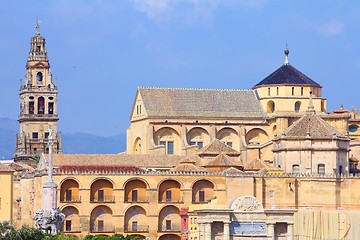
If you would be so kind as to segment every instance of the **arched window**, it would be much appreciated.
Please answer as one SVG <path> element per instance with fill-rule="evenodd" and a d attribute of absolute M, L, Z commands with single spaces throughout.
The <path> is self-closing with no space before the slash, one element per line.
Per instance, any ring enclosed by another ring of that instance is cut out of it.
<path fill-rule="evenodd" d="M 298 164 L 294 164 L 292 167 L 292 173 L 297 174 L 301 173 L 300 172 L 300 166 Z"/>
<path fill-rule="evenodd" d="M 300 110 L 301 102 L 296 102 L 294 108 L 295 112 L 299 112 Z"/>
<path fill-rule="evenodd" d="M 37 72 L 36 77 L 36 82 L 42 82 L 43 78 L 43 76 L 42 72 Z"/>
<path fill-rule="evenodd" d="M 294 96 L 294 87 L 292 87 L 292 96 Z"/>
<path fill-rule="evenodd" d="M 325 164 L 318 164 L 318 174 L 320 175 L 324 175 L 325 173 Z"/>
<path fill-rule="evenodd" d="M 268 96 L 270 96 L 271 95 L 270 88 L 268 88 Z"/>
<path fill-rule="evenodd" d="M 269 113 L 273 113 L 275 110 L 275 103 L 273 101 L 269 101 L 267 105 L 267 112 Z"/>
<path fill-rule="evenodd" d="M 303 96 L 304 91 L 302 90 L 304 90 L 302 86 L 301 89 L 301 96 Z"/>
<path fill-rule="evenodd" d="M 38 114 L 44 114 L 45 112 L 45 102 L 44 97 L 39 97 L 38 100 Z"/>

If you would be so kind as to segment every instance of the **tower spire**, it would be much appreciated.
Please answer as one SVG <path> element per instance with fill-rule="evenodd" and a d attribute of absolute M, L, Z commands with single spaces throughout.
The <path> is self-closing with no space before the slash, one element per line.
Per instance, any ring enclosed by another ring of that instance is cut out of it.
<path fill-rule="evenodd" d="M 287 65 L 289 64 L 288 55 L 289 55 L 289 51 L 286 43 L 286 47 L 284 51 L 285 55 L 285 59 L 284 64 Z"/>
<path fill-rule="evenodd" d="M 312 91 L 310 91 L 309 104 L 306 112 L 311 113 L 315 113 L 315 111 L 312 99 Z"/>
<path fill-rule="evenodd" d="M 40 35 L 40 25 L 41 21 L 38 19 L 36 21 L 36 26 L 35 27 L 36 31 L 36 35 Z"/>

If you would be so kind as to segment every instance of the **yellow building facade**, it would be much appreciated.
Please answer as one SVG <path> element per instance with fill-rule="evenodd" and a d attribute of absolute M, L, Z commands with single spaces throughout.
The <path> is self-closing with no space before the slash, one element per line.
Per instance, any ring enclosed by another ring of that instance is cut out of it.
<path fill-rule="evenodd" d="M 359 193 L 353 190 L 360 187 L 357 164 L 360 155 L 359 128 L 360 124 L 358 111 L 339 109 L 327 114 L 321 86 L 289 64 L 288 59 L 289 52 L 285 49 L 285 61 L 282 66 L 249 90 L 150 88 L 138 88 L 130 116 L 130 125 L 127 131 L 127 152 L 116 154 L 61 154 L 61 145 L 56 146 L 52 159 L 54 167 L 53 180 L 58 185 L 57 204 L 65 215 L 62 231 L 70 234 L 83 235 L 111 235 L 117 233 L 133 235 L 143 239 L 178 240 L 299 239 L 353 239 L 360 234 L 357 220 L 360 216 Z M 42 188 L 47 180 L 49 157 L 44 150 L 36 170 L 16 170 L 12 194 L 12 207 L 13 222 L 16 226 L 33 225 L 35 212 L 43 206 Z M 57 118 L 43 118 L 44 129 L 57 122 Z M 40 116 L 28 116 L 30 121 L 37 122 Z M 24 97 L 30 100 L 30 93 Z"/>
<path fill-rule="evenodd" d="M 13 174 L 14 170 L 8 166 L 5 165 L 0 163 L 0 181 L 1 185 L 0 190 L 0 222 L 4 221 L 8 221 L 12 224 L 13 210 Z"/>

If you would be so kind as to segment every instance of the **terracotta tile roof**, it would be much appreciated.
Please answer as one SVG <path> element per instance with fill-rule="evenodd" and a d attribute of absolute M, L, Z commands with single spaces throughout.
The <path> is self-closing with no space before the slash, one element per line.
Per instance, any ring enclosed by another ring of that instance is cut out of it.
<path fill-rule="evenodd" d="M 206 169 L 202 167 L 196 165 L 196 161 L 188 157 L 187 157 L 181 161 L 180 164 L 175 167 L 170 169 L 171 172 L 206 172 Z"/>
<path fill-rule="evenodd" d="M 265 118 L 266 114 L 264 113 L 260 103 L 253 90 L 230 90 L 208 89 L 187 89 L 165 88 L 145 88 L 141 87 L 137 89 L 143 101 L 146 111 L 148 117 L 185 118 L 220 118 L 228 119 L 233 118 Z"/>
<path fill-rule="evenodd" d="M 91 171 L 95 170 L 114 171 L 146 171 L 137 167 L 131 166 L 111 165 L 65 165 L 57 167 L 60 170 L 71 171 Z"/>
<path fill-rule="evenodd" d="M 263 169 L 268 169 L 269 167 L 268 165 L 259 159 L 254 159 L 252 160 L 251 160 L 244 164 L 244 170 L 247 171 L 257 171 Z"/>
<path fill-rule="evenodd" d="M 229 174 L 238 173 L 242 173 L 244 172 L 236 168 L 232 167 L 231 167 L 227 169 L 222 172 L 226 174 L 228 173 Z"/>
<path fill-rule="evenodd" d="M 335 137 L 344 137 L 337 130 L 324 120 L 313 112 L 307 112 L 305 115 L 295 122 L 288 128 L 284 132 L 280 138 L 303 138 L 324 139 L 332 139 Z"/>
<path fill-rule="evenodd" d="M 320 85 L 295 68 L 289 64 L 284 64 L 264 79 L 254 86 L 254 88 L 264 85 L 305 85 L 321 87 Z"/>
<path fill-rule="evenodd" d="M 35 171 L 35 169 L 27 164 L 18 162 L 13 162 L 8 166 L 10 167 L 14 170 L 18 172 L 25 171 L 31 172 Z"/>
<path fill-rule="evenodd" d="M 0 163 L 0 172 L 13 172 L 14 171 L 10 166 Z"/>
<path fill-rule="evenodd" d="M 232 148 L 228 146 L 224 143 L 217 139 L 214 140 L 214 141 L 200 149 L 195 153 L 200 156 L 204 155 L 209 156 L 211 155 L 216 156 L 222 153 L 227 155 L 230 156 L 239 156 L 240 154 L 239 152 Z"/>
<path fill-rule="evenodd" d="M 205 165 L 208 166 L 215 166 L 232 167 L 236 166 L 238 167 L 242 167 L 242 165 L 240 161 L 230 157 L 225 154 L 221 153 L 213 159 L 212 159 Z"/>
<path fill-rule="evenodd" d="M 175 155 L 132 155 L 124 153 L 118 154 L 52 154 L 53 164 L 56 167 L 66 165 L 73 165 L 86 166 L 90 165 L 95 166 L 101 165 L 106 166 L 132 166 L 142 168 L 160 167 L 163 168 L 171 168 L 178 165 L 183 158 L 183 156 Z M 47 160 L 48 160 L 48 155 L 44 155 Z"/>

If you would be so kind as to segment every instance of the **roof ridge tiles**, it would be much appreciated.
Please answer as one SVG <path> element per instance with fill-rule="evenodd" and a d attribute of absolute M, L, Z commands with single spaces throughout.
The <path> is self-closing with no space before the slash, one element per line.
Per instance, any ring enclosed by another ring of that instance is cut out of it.
<path fill-rule="evenodd" d="M 246 91 L 251 92 L 255 90 L 251 89 L 235 89 L 217 88 L 188 88 L 184 87 L 180 88 L 174 87 L 148 87 L 138 86 L 138 89 L 156 89 L 163 90 L 161 89 L 168 90 L 198 90 L 215 91 Z"/>

